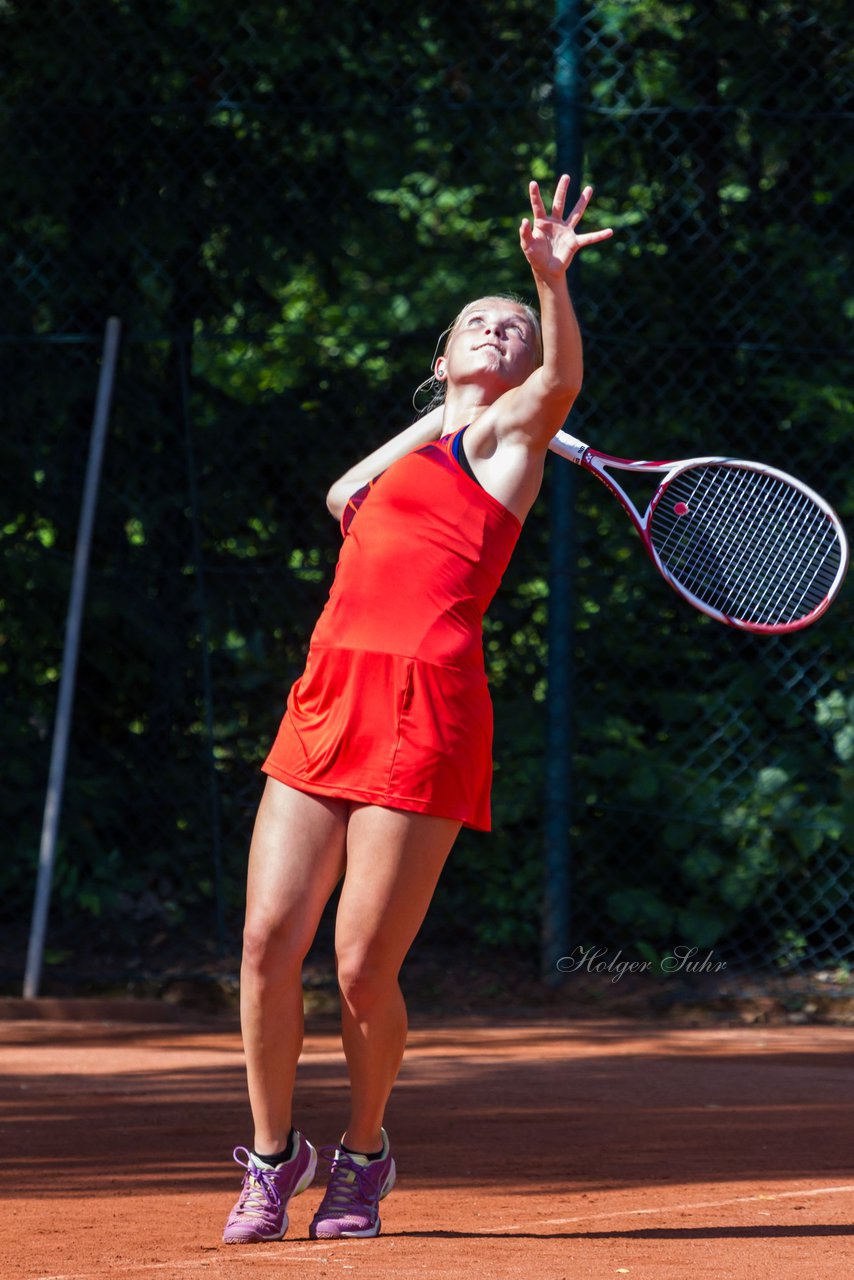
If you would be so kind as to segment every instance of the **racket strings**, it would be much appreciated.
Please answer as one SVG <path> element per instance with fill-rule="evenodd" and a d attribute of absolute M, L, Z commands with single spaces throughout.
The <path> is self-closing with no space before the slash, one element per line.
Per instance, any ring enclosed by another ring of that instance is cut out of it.
<path fill-rule="evenodd" d="M 651 543 L 668 574 L 699 601 L 727 616 L 758 625 L 782 625 L 806 617 L 822 604 L 834 584 L 842 561 L 842 544 L 831 517 L 808 492 L 778 476 L 743 465 L 712 463 L 687 468 L 663 486 L 649 525 Z"/>
<path fill-rule="evenodd" d="M 751 484 L 738 486 L 735 472 L 729 468 L 729 473 L 718 487 L 717 500 L 712 514 L 720 521 L 726 518 L 727 504 L 737 495 L 742 503 L 738 515 L 742 537 L 740 541 L 730 537 L 722 551 L 719 543 L 709 541 L 709 546 L 716 557 L 720 580 L 719 598 L 714 602 L 715 608 L 727 604 L 734 615 L 750 614 L 751 607 L 761 617 L 765 606 L 771 606 L 779 594 L 779 573 L 784 572 L 791 576 L 790 602 L 796 612 L 803 599 L 798 599 L 797 585 L 806 577 L 809 584 L 816 576 L 809 571 L 813 562 L 804 553 L 808 539 L 805 532 L 803 518 L 812 514 L 813 505 L 807 496 L 786 486 L 763 484 L 771 478 L 748 472 Z M 749 571 L 759 563 L 765 568 L 766 578 L 762 581 Z M 697 567 L 701 575 L 708 581 L 708 565 L 701 562 Z M 744 530 L 755 532 L 755 536 L 745 541 Z M 793 505 L 789 500 L 791 495 L 797 499 Z"/>
<path fill-rule="evenodd" d="M 833 580 L 832 572 L 826 579 L 822 571 L 835 544 L 832 527 L 824 514 L 806 495 L 793 489 L 794 501 L 789 503 L 783 486 L 763 537 L 758 540 L 757 553 L 761 558 L 766 577 L 764 601 L 770 609 L 776 601 L 779 610 L 786 611 L 774 621 L 786 621 L 810 611 L 822 601 Z"/>
<path fill-rule="evenodd" d="M 789 502 L 787 493 L 753 473 L 749 487 L 738 492 L 731 476 L 719 492 L 714 509 L 710 511 L 724 537 L 706 538 L 705 554 L 694 562 L 694 577 L 688 581 L 695 592 L 704 592 L 709 604 L 730 615 L 773 624 L 790 621 L 799 614 L 810 587 L 821 586 L 821 548 L 816 561 L 814 539 L 816 530 L 812 505 L 804 495 L 793 490 L 794 502 Z M 727 505 L 735 496 L 741 499 L 736 511 L 737 526 L 733 526 Z M 814 603 L 818 605 L 826 592 L 819 590 Z M 710 575 L 710 559 L 714 567 Z"/>
<path fill-rule="evenodd" d="M 712 494 L 706 493 L 707 505 L 702 511 L 701 540 L 692 544 L 690 556 L 685 556 L 685 586 L 728 615 L 773 623 L 791 620 L 803 606 L 811 586 L 821 586 L 821 550 L 816 562 L 814 543 L 815 528 L 809 528 L 812 503 L 796 490 L 792 491 L 795 501 L 788 501 L 785 491 L 767 483 L 767 478 L 748 473 L 748 486 L 738 486 L 730 473 Z M 819 522 L 819 536 L 828 523 L 822 516 Z M 823 598 L 824 590 L 817 591 L 816 604 Z M 695 513 L 698 494 L 696 487 L 693 495 Z"/>

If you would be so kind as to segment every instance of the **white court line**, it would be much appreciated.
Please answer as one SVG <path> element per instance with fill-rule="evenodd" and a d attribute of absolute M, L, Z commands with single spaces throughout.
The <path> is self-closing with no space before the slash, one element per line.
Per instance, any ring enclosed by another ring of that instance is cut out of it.
<path fill-rule="evenodd" d="M 729 1199 L 700 1202 L 692 1202 L 635 1209 L 614 1210 L 604 1213 L 549 1219 L 544 1220 L 538 1225 L 561 1225 L 617 1218 L 676 1213 L 692 1210 L 723 1207 L 738 1204 L 761 1201 L 770 1202 L 791 1198 L 848 1193 L 854 1192 L 854 1185 L 844 1185 L 835 1187 L 826 1187 L 794 1191 L 785 1191 L 769 1194 L 759 1194 L 735 1197 Z M 507 1232 L 518 1230 L 530 1231 L 531 1223 L 509 1225 L 504 1228 Z"/>
<path fill-rule="evenodd" d="M 601 1213 L 543 1220 L 533 1226 L 563 1225 L 612 1219 L 677 1213 L 692 1210 L 723 1207 L 754 1202 L 774 1202 L 786 1199 L 854 1193 L 854 1184 L 827 1187 L 734 1197 L 724 1200 L 685 1203 L 647 1208 L 618 1210 Z M 278 1265 L 286 1264 L 297 1255 L 301 1264 L 307 1261 L 341 1265 L 343 1270 L 353 1268 L 327 1255 L 320 1255 L 311 1246 L 297 1246 L 295 1241 L 283 1252 L 264 1254 L 253 1252 L 253 1256 L 229 1256 L 230 1260 L 255 1266 L 268 1262 Z M 170 1267 L 174 1271 L 200 1270 L 214 1266 L 224 1260 L 218 1256 L 209 1259 L 139 1264 L 117 1263 L 109 1269 L 137 1272 L 163 1271 Z M 41 1275 L 32 1280 L 102 1280 L 105 1272 L 94 1272 Z M 525 1230 L 526 1234 L 532 1232 L 532 1223 L 507 1225 L 503 1227 L 502 1234 Z M 495 1236 L 495 1229 L 472 1230 L 469 1234 Z"/>
<path fill-rule="evenodd" d="M 327 1265 L 339 1261 L 327 1255 L 319 1255 L 316 1250 L 307 1245 L 294 1247 L 295 1241 L 287 1246 L 287 1256 L 282 1253 L 261 1254 L 253 1251 L 252 1256 L 227 1254 L 229 1262 L 258 1266 L 268 1263 L 280 1266 L 294 1260 L 294 1254 L 298 1254 L 300 1264 L 310 1261 Z M 225 1259 L 216 1252 L 217 1256 L 201 1260 L 189 1260 L 149 1263 L 129 1263 L 126 1259 L 120 1262 L 106 1264 L 110 1273 L 133 1274 L 142 1272 L 202 1270 L 219 1266 Z M 38 1275 L 31 1280 L 102 1280 L 107 1273 L 102 1268 L 96 1272 L 51 1274 Z M 353 1269 L 346 1264 L 340 1264 L 346 1269 Z"/>

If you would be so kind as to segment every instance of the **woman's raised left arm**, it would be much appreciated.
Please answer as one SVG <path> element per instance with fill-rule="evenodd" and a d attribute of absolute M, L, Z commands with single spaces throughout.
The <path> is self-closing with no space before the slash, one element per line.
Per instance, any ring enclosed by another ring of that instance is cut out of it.
<path fill-rule="evenodd" d="M 521 386 L 510 391 L 501 399 L 497 433 L 502 438 L 522 436 L 526 442 L 545 449 L 550 439 L 563 424 L 582 383 L 583 367 L 581 335 L 567 286 L 566 274 L 577 250 L 612 237 L 610 228 L 578 235 L 576 229 L 590 202 L 593 189 L 587 185 L 566 220 L 563 213 L 570 180 L 567 174 L 558 181 L 550 215 L 546 210 L 537 182 L 530 182 L 532 219 L 524 218 L 520 228 L 520 245 L 533 273 L 539 300 L 543 342 L 543 362 Z"/>

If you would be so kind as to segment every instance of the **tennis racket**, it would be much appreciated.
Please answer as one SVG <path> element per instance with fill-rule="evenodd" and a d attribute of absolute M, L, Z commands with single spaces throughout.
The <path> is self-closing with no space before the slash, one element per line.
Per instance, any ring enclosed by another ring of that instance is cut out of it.
<path fill-rule="evenodd" d="M 719 457 L 704 457 L 675 461 L 633 461 L 605 454 L 560 430 L 548 448 L 597 476 L 620 502 L 634 524 L 651 559 L 670 586 L 693 606 L 726 625 L 754 632 L 783 633 L 809 626 L 824 613 L 842 586 L 848 563 L 848 547 L 844 530 L 835 512 L 819 495 L 794 477 L 764 464 Z M 643 474 L 665 473 L 642 516 L 610 471 L 614 470 Z"/>

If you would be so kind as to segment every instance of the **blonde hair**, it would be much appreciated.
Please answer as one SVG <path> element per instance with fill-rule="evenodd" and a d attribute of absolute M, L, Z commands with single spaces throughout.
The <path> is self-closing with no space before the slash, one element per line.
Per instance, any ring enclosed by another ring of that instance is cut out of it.
<path fill-rule="evenodd" d="M 543 346 L 541 322 L 537 310 L 513 294 L 491 294 L 474 300 L 463 307 L 448 327 L 439 335 L 431 364 L 431 374 L 416 389 L 413 395 L 412 402 L 420 417 L 444 402 L 447 383 L 436 378 L 434 370 L 437 358 L 446 352 L 449 344 L 465 315 L 481 303 L 488 300 L 493 300 L 512 303 L 520 308 L 531 325 L 535 339 L 535 367 L 539 367 L 543 362 Z M 429 400 L 421 408 L 416 401 L 421 392 L 429 392 Z"/>

